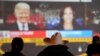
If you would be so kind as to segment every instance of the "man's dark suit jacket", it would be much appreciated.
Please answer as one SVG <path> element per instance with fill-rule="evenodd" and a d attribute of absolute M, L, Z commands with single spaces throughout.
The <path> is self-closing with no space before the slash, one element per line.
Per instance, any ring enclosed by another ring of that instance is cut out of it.
<path fill-rule="evenodd" d="M 5 28 L 7 30 L 16 30 L 14 31 L 19 30 L 18 27 L 17 23 L 12 23 L 14 24 L 7 24 Z M 39 30 L 39 28 L 31 23 L 28 24 L 29 30 Z"/>

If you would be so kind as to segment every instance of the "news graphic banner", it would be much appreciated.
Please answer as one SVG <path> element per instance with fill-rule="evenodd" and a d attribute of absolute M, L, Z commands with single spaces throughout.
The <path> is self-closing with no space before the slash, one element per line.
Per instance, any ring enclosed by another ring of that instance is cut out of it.
<path fill-rule="evenodd" d="M 93 34 L 94 33 L 90 30 L 67 30 L 69 31 L 63 30 L 58 30 L 60 31 L 56 30 L 55 31 L 53 30 L 51 31 L 47 31 L 46 33 L 46 37 L 50 38 L 53 34 L 57 32 L 61 33 L 63 41 L 64 40 L 68 40 L 70 42 L 91 42 Z"/>
<path fill-rule="evenodd" d="M 16 37 L 21 37 L 25 43 L 34 43 L 38 45 L 43 45 L 43 39 L 45 38 L 46 34 L 46 32 L 44 31 L 0 31 L 0 43 L 11 43 L 13 38 Z"/>
<path fill-rule="evenodd" d="M 81 37 L 85 38 L 89 37 L 87 38 L 92 37 L 92 31 L 90 30 L 82 30 L 84 31 L 80 30 L 67 30 L 69 31 L 64 30 L 60 30 L 56 31 L 57 30 L 53 30 L 51 31 L 47 31 L 46 33 L 47 37 L 51 37 L 53 34 L 57 32 L 61 33 L 62 37 L 65 38 L 77 38 Z"/>
<path fill-rule="evenodd" d="M 29 38 L 42 38 L 43 36 L 43 39 L 46 35 L 46 32 L 44 31 L 0 31 L 0 37 L 5 38 L 12 38 L 16 37 Z"/>
<path fill-rule="evenodd" d="M 91 30 L 82 30 L 84 31 L 80 30 L 73 30 L 75 31 L 71 30 L 67 30 L 69 31 L 63 30 L 49 30 L 47 31 L 0 31 L 0 37 L 7 38 L 12 37 L 10 38 L 17 37 L 25 37 L 23 38 L 28 37 L 34 38 L 38 38 L 42 37 L 40 38 L 44 37 L 42 38 L 49 37 L 50 37 L 57 32 L 61 33 L 62 37 L 65 38 L 77 38 L 81 37 L 85 38 L 89 37 L 88 38 L 93 36 L 91 35 L 93 35 Z"/>
<path fill-rule="evenodd" d="M 57 32 L 61 33 L 62 37 L 64 40 L 68 40 L 72 42 L 86 42 L 91 41 L 92 35 L 93 35 L 91 30 L 82 30 L 84 31 L 80 30 L 73 30 L 75 31 L 71 30 L 67 30 L 69 31 L 63 30 L 50 30 L 46 31 L 0 31 L 0 38 L 12 38 L 16 37 L 27 38 L 34 39 L 38 39 L 39 42 L 39 39 L 43 39 L 47 37 L 47 38 L 51 38 L 51 36 Z"/>

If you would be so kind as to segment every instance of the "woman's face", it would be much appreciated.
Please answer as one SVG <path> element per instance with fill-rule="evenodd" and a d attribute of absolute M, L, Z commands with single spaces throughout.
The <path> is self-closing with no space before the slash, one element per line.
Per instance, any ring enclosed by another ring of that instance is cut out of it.
<path fill-rule="evenodd" d="M 70 22 L 72 21 L 74 17 L 72 8 L 70 7 L 66 7 L 64 10 L 63 18 L 65 20 L 63 21 Z"/>

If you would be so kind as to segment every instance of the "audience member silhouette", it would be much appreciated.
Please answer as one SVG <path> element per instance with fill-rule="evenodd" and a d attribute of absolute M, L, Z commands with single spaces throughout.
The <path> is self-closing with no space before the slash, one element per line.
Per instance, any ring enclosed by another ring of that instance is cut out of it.
<path fill-rule="evenodd" d="M 73 54 L 68 51 L 68 47 L 64 45 L 54 45 L 46 47 L 43 51 L 38 54 L 37 56 L 73 56 Z"/>
<path fill-rule="evenodd" d="M 90 44 L 88 47 L 86 52 L 88 56 L 92 56 L 96 54 L 100 55 L 100 44 Z"/>
<path fill-rule="evenodd" d="M 92 44 L 88 45 L 87 52 L 86 50 L 87 56 L 100 56 L 100 37 L 98 36 L 94 36 L 93 39 Z"/>
<path fill-rule="evenodd" d="M 4 52 L 6 53 L 2 56 L 24 56 L 21 52 L 21 51 L 23 48 L 23 40 L 19 37 L 15 37 L 12 41 L 11 46 L 12 48 L 10 52 Z"/>
<path fill-rule="evenodd" d="M 93 36 L 92 44 L 100 43 L 100 37 L 98 36 Z"/>

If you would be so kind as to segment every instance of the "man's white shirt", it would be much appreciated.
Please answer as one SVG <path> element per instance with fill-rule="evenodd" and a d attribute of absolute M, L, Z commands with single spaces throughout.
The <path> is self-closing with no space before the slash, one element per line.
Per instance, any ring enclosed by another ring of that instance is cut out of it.
<path fill-rule="evenodd" d="M 24 23 L 22 23 L 17 20 L 17 25 L 19 30 L 23 31 L 24 30 L 29 30 L 28 23 L 22 24 Z M 24 26 L 24 27 L 23 28 L 23 26 Z"/>

